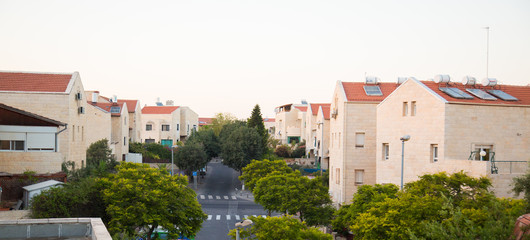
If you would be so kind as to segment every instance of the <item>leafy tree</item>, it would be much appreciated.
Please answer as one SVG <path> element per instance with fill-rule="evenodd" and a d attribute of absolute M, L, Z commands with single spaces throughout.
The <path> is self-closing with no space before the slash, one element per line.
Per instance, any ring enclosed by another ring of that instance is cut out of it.
<path fill-rule="evenodd" d="M 249 128 L 245 126 L 238 126 L 226 136 L 223 136 L 223 131 L 224 133 L 226 126 L 223 130 L 220 137 L 224 138 L 222 146 L 222 153 L 223 163 L 228 166 L 240 172 L 241 173 L 242 168 L 249 164 L 252 159 L 259 159 L 262 157 L 263 149 L 261 139 L 261 137 L 254 128 Z M 226 125 L 229 126 L 234 126 L 232 125 Z"/>
<path fill-rule="evenodd" d="M 200 143 L 204 146 L 204 150 L 205 150 L 208 156 L 208 160 L 218 156 L 220 154 L 221 150 L 221 146 L 219 140 L 219 139 L 215 134 L 213 130 L 214 129 L 202 129 L 198 131 L 194 131 L 189 138 L 188 137 L 187 143 L 191 143 L 195 142 Z"/>
<path fill-rule="evenodd" d="M 217 113 L 213 119 L 212 118 L 211 128 L 217 136 L 219 136 L 221 131 L 224 127 L 226 125 L 232 123 L 236 120 L 235 116 L 230 113 Z"/>
<path fill-rule="evenodd" d="M 224 125 L 221 130 L 219 134 L 219 140 L 223 143 L 227 141 L 229 136 L 235 131 L 239 129 L 241 127 L 246 127 L 246 122 L 238 120 L 234 120 L 234 121 Z"/>
<path fill-rule="evenodd" d="M 302 221 L 307 220 L 309 225 L 324 225 L 329 223 L 333 210 L 330 206 L 331 200 L 328 192 L 328 188 L 323 185 L 321 179 L 310 179 L 306 177 L 302 177 L 298 171 L 297 172 L 280 174 L 269 175 L 258 180 L 253 192 L 255 197 L 255 201 L 260 204 L 271 213 L 271 211 L 277 211 L 285 213 L 294 214 L 298 213 Z"/>
<path fill-rule="evenodd" d="M 101 193 L 102 189 L 100 185 L 98 185 L 95 178 L 90 177 L 88 178 L 84 178 L 74 182 L 65 183 L 62 187 L 57 187 L 44 191 L 40 194 L 33 197 L 30 209 L 33 218 L 62 218 L 85 217 L 99 217 L 103 219 L 103 221 L 108 222 L 109 218 L 105 211 L 105 205 L 103 201 Z"/>
<path fill-rule="evenodd" d="M 332 236 L 319 231 L 317 228 L 309 227 L 303 222 L 301 222 L 291 216 L 271 217 L 264 218 L 252 216 L 248 218 L 253 221 L 253 223 L 250 228 L 244 228 L 240 229 L 240 237 L 243 239 L 274 240 L 280 239 L 301 240 L 331 240 Z M 235 239 L 236 235 L 236 229 L 231 229 L 228 235 Z"/>
<path fill-rule="evenodd" d="M 193 142 L 188 142 L 183 146 L 178 148 L 175 154 L 175 163 L 179 168 L 184 170 L 189 177 L 193 171 L 197 171 L 206 166 L 208 162 L 208 157 L 203 147 L 202 143 L 191 141 Z"/>
<path fill-rule="evenodd" d="M 74 161 L 67 161 L 62 163 L 62 171 L 66 173 L 69 181 L 77 181 L 89 177 L 93 176 L 97 177 L 104 176 L 109 173 L 114 171 L 115 166 L 119 163 L 112 157 L 112 152 L 108 145 L 108 139 L 103 139 L 98 141 L 91 144 L 86 152 L 87 165 L 76 166 Z"/>
<path fill-rule="evenodd" d="M 247 126 L 253 128 L 255 128 L 262 138 L 263 149 L 266 150 L 267 148 L 267 143 L 269 136 L 269 135 L 265 127 L 263 119 L 261 112 L 260 107 L 257 103 L 252 111 L 251 116 L 247 121 Z"/>
<path fill-rule="evenodd" d="M 275 160 L 273 161 L 266 159 L 262 160 L 252 160 L 252 162 L 242 169 L 244 173 L 238 178 L 243 181 L 247 187 L 251 192 L 253 190 L 257 182 L 262 178 L 272 174 L 276 174 L 289 173 L 293 170 L 282 160 Z"/>
<path fill-rule="evenodd" d="M 108 225 L 111 233 L 124 233 L 128 235 L 134 235 L 138 229 L 144 229 L 147 239 L 151 238 L 152 231 L 160 226 L 168 230 L 169 236 L 176 239 L 179 235 L 192 236 L 197 233 L 207 216 L 203 213 L 193 190 L 187 187 L 188 183 L 184 177 L 176 176 L 170 176 L 166 170 L 151 168 L 146 164 L 124 163 L 120 164 L 117 168 L 118 172 L 100 180 L 104 187 L 103 198 L 107 206 L 106 211 L 111 218 Z"/>
<path fill-rule="evenodd" d="M 305 141 L 303 141 L 303 142 L 295 146 L 294 150 L 291 153 L 291 157 L 294 158 L 300 158 L 304 156 L 306 150 Z"/>
<path fill-rule="evenodd" d="M 513 188 L 513 192 L 518 196 L 522 193 L 524 193 L 524 197 L 526 201 L 527 204 L 526 209 L 527 212 L 530 212 L 530 171 L 526 173 L 526 174 L 519 177 L 514 178 Z"/>
<path fill-rule="evenodd" d="M 283 157 L 287 158 L 291 156 L 291 151 L 289 147 L 289 146 L 284 144 L 284 145 L 277 146 L 274 152 L 277 156 L 282 157 Z"/>
<path fill-rule="evenodd" d="M 116 160 L 112 157 L 112 151 L 109 147 L 107 139 L 102 139 L 91 144 L 88 148 L 86 152 L 86 155 L 87 167 L 95 167 L 99 165 L 101 161 L 105 162 L 109 169 L 113 169 L 117 164 Z"/>

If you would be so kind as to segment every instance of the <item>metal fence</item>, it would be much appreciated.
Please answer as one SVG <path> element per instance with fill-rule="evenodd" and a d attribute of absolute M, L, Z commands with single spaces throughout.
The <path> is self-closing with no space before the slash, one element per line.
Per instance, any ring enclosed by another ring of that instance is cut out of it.
<path fill-rule="evenodd" d="M 492 161 L 497 170 L 497 174 L 523 174 L 527 172 L 529 166 L 529 162 L 527 161 Z"/>

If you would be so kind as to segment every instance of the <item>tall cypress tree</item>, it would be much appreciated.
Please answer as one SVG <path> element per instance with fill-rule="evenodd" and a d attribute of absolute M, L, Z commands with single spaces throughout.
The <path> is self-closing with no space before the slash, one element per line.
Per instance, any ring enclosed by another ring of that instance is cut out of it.
<path fill-rule="evenodd" d="M 253 128 L 255 128 L 261 136 L 262 137 L 263 149 L 266 150 L 267 146 L 268 134 L 265 128 L 261 112 L 260 107 L 257 103 L 252 111 L 251 116 L 247 121 L 247 126 Z"/>

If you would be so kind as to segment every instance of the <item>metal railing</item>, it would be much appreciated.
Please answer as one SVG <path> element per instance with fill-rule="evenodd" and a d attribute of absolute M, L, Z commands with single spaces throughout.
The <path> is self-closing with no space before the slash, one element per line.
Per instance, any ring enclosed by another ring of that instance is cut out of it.
<path fill-rule="evenodd" d="M 525 174 L 529 166 L 529 162 L 527 161 L 499 161 L 495 160 L 495 152 L 489 152 L 490 158 L 490 159 L 484 161 L 489 161 L 491 164 L 490 168 L 491 170 L 491 174 Z M 471 153 L 468 159 L 469 160 L 476 160 L 477 153 L 478 154 L 480 154 L 479 151 L 471 151 Z"/>

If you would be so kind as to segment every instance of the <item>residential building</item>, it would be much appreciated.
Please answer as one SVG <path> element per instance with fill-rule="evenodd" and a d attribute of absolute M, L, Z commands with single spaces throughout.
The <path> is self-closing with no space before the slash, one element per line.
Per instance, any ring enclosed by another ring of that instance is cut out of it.
<path fill-rule="evenodd" d="M 330 104 L 323 104 L 318 108 L 318 112 L 316 118 L 315 140 L 316 144 L 315 146 L 314 153 L 316 158 L 316 162 L 319 164 L 322 169 L 329 169 L 329 151 L 330 129 Z"/>
<path fill-rule="evenodd" d="M 142 130 L 141 135 L 144 143 L 160 143 L 167 146 L 172 146 L 181 139 L 181 112 L 178 106 L 145 106 L 142 110 Z"/>
<path fill-rule="evenodd" d="M 310 158 L 316 158 L 316 150 L 320 149 L 317 145 L 317 130 L 319 121 L 317 119 L 318 112 L 321 106 L 327 106 L 328 111 L 330 104 L 328 103 L 310 103 L 306 115 L 305 126 L 304 131 L 305 131 L 306 151 L 306 155 Z M 318 159 L 317 160 L 318 163 Z"/>
<path fill-rule="evenodd" d="M 402 147 L 404 146 L 404 156 L 403 183 L 416 180 L 423 174 L 444 171 L 450 173 L 463 171 L 475 177 L 486 176 L 492 179 L 495 193 L 500 197 L 509 197 L 513 177 L 526 173 L 530 156 L 530 86 L 521 86 L 499 85 L 492 79 L 484 81 L 484 84 L 476 84 L 474 78 L 466 76 L 464 83 L 450 82 L 450 76 L 440 75 L 433 81 L 421 81 L 411 78 L 405 82 L 377 106 L 377 141 L 376 145 L 377 183 L 386 183 L 401 184 Z M 411 138 L 404 143 L 399 139 L 406 134 Z M 367 171 L 365 177 L 369 176 Z"/>
<path fill-rule="evenodd" d="M 93 143 L 103 139 L 107 139 L 110 143 L 112 134 L 111 125 L 111 115 L 110 111 L 106 110 L 99 106 L 97 106 L 99 94 L 99 92 L 95 91 L 85 91 L 85 95 L 87 96 L 88 100 L 86 111 L 86 115 L 87 119 L 86 124 L 86 128 L 90 131 L 87 131 L 86 136 L 86 142 L 87 148 Z M 106 100 L 102 103 L 108 103 Z"/>
<path fill-rule="evenodd" d="M 281 144 L 289 144 L 293 142 L 297 143 L 305 139 L 305 125 L 307 109 L 308 107 L 306 103 L 301 104 L 288 104 L 280 106 L 275 109 L 276 114 L 275 121 L 275 138 L 281 141 Z"/>
<path fill-rule="evenodd" d="M 118 104 L 119 103 L 127 103 L 129 126 L 129 131 L 128 135 L 129 137 L 129 141 L 134 142 L 141 142 L 141 136 L 142 126 L 141 115 L 142 117 L 141 110 L 140 100 L 117 99 Z"/>
<path fill-rule="evenodd" d="M 199 129 L 203 128 L 203 127 L 211 125 L 212 123 L 213 118 L 203 118 L 199 117 L 198 119 L 199 125 Z"/>
<path fill-rule="evenodd" d="M 274 136 L 275 130 L 275 118 L 263 118 L 264 124 L 264 126 L 267 131 L 267 132 L 270 136 Z"/>
<path fill-rule="evenodd" d="M 0 103 L 0 171 L 9 173 L 18 174 L 28 171 L 34 171 L 38 173 L 53 173 L 61 171 L 61 166 L 65 155 L 58 146 L 59 142 L 59 137 L 67 128 L 66 124 L 61 122 L 5 105 Z"/>
<path fill-rule="evenodd" d="M 184 141 L 190 136 L 193 131 L 197 131 L 199 126 L 199 121 L 198 114 L 196 113 L 188 107 L 184 106 L 180 106 L 180 124 L 183 128 L 180 132 L 180 141 Z"/>
<path fill-rule="evenodd" d="M 337 81 L 330 108 L 331 116 L 329 124 L 330 137 L 329 150 L 329 190 L 333 200 L 336 203 L 346 203 L 350 202 L 354 194 L 359 186 L 365 184 L 376 184 L 376 113 L 377 105 L 389 95 L 397 87 L 397 83 L 379 83 L 377 78 L 368 77 L 365 82 L 347 82 Z"/>
<path fill-rule="evenodd" d="M 66 124 L 66 129 L 62 133 L 58 135 L 58 150 L 62 155 L 62 161 L 73 161 L 78 168 L 86 161 L 86 142 L 85 138 L 86 132 L 86 118 L 85 114 L 87 105 L 82 82 L 78 72 L 70 73 L 43 73 L 21 72 L 0 72 L 0 103 L 37 115 L 57 121 Z M 62 170 L 54 166 L 50 168 L 41 166 L 37 168 L 38 172 L 48 171 L 50 172 Z"/>

